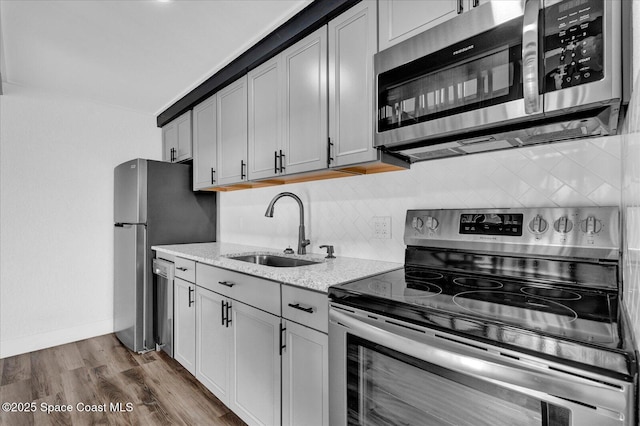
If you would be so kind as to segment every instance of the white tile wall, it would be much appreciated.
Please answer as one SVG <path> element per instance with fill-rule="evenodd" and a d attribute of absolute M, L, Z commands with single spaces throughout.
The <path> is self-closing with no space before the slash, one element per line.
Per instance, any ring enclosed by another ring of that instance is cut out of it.
<path fill-rule="evenodd" d="M 274 218 L 265 218 L 264 213 L 272 197 L 283 191 L 294 192 L 304 201 L 307 236 L 311 241 L 310 252 L 321 253 L 320 244 L 334 244 L 337 256 L 344 256 L 403 262 L 404 249 L 403 234 L 406 209 L 416 208 L 457 208 L 621 205 L 621 136 L 568 142 L 416 163 L 410 170 L 223 193 L 220 197 L 220 241 L 285 249 L 289 245 L 296 249 L 299 209 L 291 198 L 283 198 L 276 203 Z M 372 219 L 377 216 L 391 216 L 391 240 L 374 239 Z"/>

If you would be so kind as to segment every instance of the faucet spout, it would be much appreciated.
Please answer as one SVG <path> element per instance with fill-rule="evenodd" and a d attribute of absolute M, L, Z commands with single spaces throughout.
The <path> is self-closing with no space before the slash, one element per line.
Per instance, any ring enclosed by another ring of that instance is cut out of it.
<path fill-rule="evenodd" d="M 265 217 L 273 217 L 275 204 L 279 199 L 286 196 L 294 199 L 297 203 L 299 207 L 300 219 L 299 227 L 298 244 L 297 254 L 306 254 L 306 246 L 310 244 L 310 241 L 305 238 L 304 215 L 304 209 L 303 204 L 300 198 L 296 195 L 290 192 L 283 192 L 278 194 L 273 198 L 269 204 L 265 213 Z"/>

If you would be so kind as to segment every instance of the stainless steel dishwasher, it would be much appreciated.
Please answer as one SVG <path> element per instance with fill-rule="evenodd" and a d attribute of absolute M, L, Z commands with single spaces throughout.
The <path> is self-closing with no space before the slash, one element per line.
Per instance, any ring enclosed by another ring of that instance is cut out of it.
<path fill-rule="evenodd" d="M 156 350 L 164 350 L 169 356 L 173 357 L 173 337 L 174 333 L 173 310 L 174 274 L 174 263 L 166 260 L 155 258 L 153 261 L 154 285 L 154 325 L 153 329 L 156 346 Z"/>

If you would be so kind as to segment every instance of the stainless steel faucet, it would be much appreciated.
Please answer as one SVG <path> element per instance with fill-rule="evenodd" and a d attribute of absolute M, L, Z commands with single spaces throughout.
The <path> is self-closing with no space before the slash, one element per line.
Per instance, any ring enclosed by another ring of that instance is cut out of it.
<path fill-rule="evenodd" d="M 302 202 L 300 198 L 296 195 L 290 192 L 283 192 L 276 195 L 271 201 L 265 213 L 265 217 L 273 217 L 274 211 L 274 206 L 277 200 L 283 197 L 287 196 L 293 198 L 298 203 L 299 207 L 300 215 L 300 219 L 298 241 L 298 245 L 297 254 L 306 254 L 306 246 L 310 244 L 309 240 L 305 238 L 304 215 L 304 210 Z"/>

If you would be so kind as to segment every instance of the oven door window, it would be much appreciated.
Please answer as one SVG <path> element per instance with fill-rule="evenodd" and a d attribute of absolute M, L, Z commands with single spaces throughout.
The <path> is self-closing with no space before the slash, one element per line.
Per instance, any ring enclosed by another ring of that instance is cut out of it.
<path fill-rule="evenodd" d="M 421 424 L 433 426 L 446 425 L 489 426 L 509 425 L 530 426 L 571 426 L 571 412 L 566 408 L 556 406 L 527 395 L 491 383 L 458 373 L 400 353 L 385 347 L 351 335 L 347 335 L 347 400 L 349 425 L 417 425 Z"/>
<path fill-rule="evenodd" d="M 381 132 L 460 113 L 483 108 L 523 98 L 522 87 L 522 21 L 518 19 L 480 35 L 378 75 L 378 131 Z"/>

